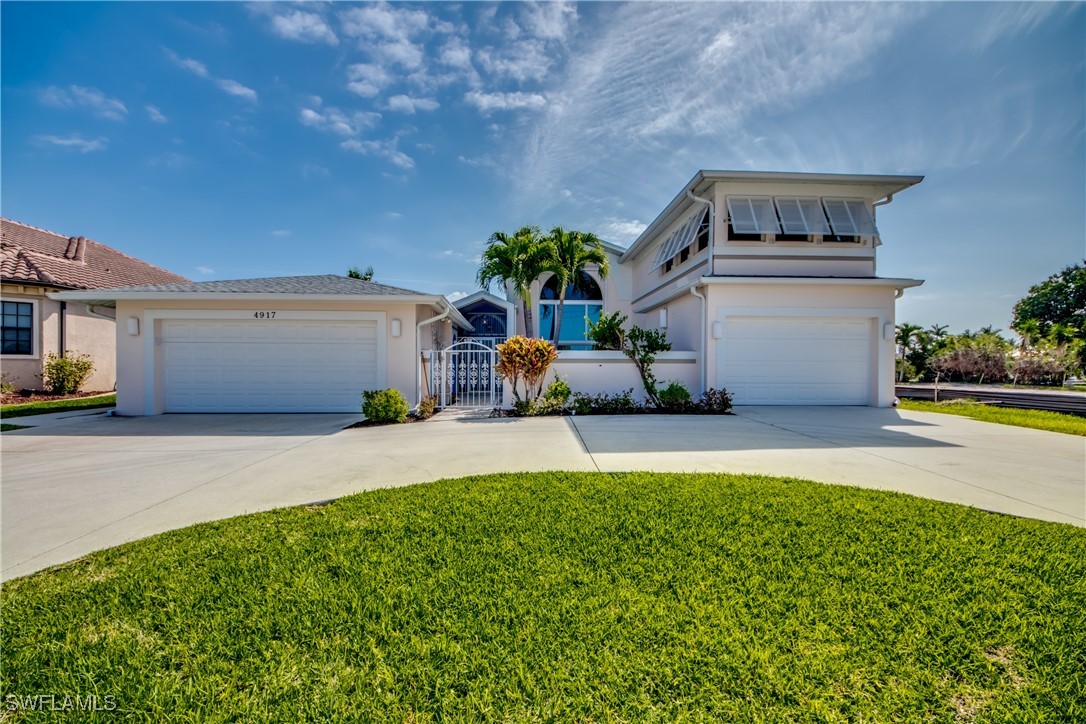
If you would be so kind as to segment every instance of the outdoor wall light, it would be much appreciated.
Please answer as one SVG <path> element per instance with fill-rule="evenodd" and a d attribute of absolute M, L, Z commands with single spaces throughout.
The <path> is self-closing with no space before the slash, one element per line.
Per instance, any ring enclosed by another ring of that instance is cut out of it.
<path fill-rule="evenodd" d="M 392 337 L 400 337 L 402 332 L 400 319 L 392 319 L 390 332 Z"/>
<path fill-rule="evenodd" d="M 711 330 L 712 338 L 718 340 L 723 337 L 723 324 L 719 321 L 712 322 Z"/>
<path fill-rule="evenodd" d="M 895 339 L 895 328 L 894 324 L 890 322 L 886 322 L 883 326 L 882 335 L 884 340 L 890 341 Z"/>
<path fill-rule="evenodd" d="M 133 336 L 139 336 L 139 319 L 136 317 L 129 317 L 127 320 L 127 331 L 128 335 Z"/>
<path fill-rule="evenodd" d="M 665 307 L 660 309 L 659 314 L 659 327 L 663 328 L 667 328 L 668 324 L 667 313 L 667 308 Z"/>

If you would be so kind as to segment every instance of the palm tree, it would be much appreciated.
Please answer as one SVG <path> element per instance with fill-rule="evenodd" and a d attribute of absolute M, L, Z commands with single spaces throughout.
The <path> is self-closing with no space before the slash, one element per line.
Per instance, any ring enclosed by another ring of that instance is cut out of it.
<path fill-rule="evenodd" d="M 1018 322 L 1014 330 L 1018 333 L 1020 341 L 1020 349 L 1026 349 L 1031 348 L 1037 342 L 1043 339 L 1039 320 L 1028 318 Z"/>
<path fill-rule="evenodd" d="M 550 257 L 547 269 L 555 275 L 559 296 L 553 333 L 553 342 L 557 347 L 563 318 L 564 305 L 567 288 L 571 285 L 576 288 L 581 286 L 584 270 L 587 265 L 593 264 L 597 266 L 598 274 L 601 279 L 609 274 L 609 263 L 601 241 L 595 234 L 554 227 L 547 236 L 546 241 L 550 248 Z"/>
<path fill-rule="evenodd" d="M 928 328 L 927 332 L 933 341 L 938 342 L 948 335 L 948 325 L 937 324 L 933 324 Z"/>
<path fill-rule="evenodd" d="M 549 247 L 541 242 L 540 228 L 528 225 L 521 228 L 512 235 L 499 231 L 493 233 L 489 239 L 487 247 L 481 255 L 481 264 L 477 274 L 477 281 L 483 289 L 489 289 L 492 283 L 496 281 L 512 289 L 523 304 L 526 336 L 533 337 L 530 297 L 531 283 L 546 269 L 550 259 Z"/>
<path fill-rule="evenodd" d="M 917 335 L 924 330 L 918 325 L 907 323 L 903 323 L 896 326 L 896 341 L 901 350 L 900 359 L 904 362 L 907 353 L 911 348 L 913 342 L 917 339 Z M 904 381 L 905 365 L 899 365 L 899 381 Z"/>

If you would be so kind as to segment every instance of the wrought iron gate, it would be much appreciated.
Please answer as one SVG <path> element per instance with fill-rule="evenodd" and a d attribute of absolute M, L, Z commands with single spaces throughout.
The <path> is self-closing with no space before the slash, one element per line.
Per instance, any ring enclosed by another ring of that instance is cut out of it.
<path fill-rule="evenodd" d="M 442 407 L 454 406 L 461 407 L 499 407 L 502 401 L 502 383 L 495 369 L 498 352 L 487 345 L 471 340 L 463 340 L 442 350 L 430 351 L 430 393 L 438 398 L 438 405 Z"/>

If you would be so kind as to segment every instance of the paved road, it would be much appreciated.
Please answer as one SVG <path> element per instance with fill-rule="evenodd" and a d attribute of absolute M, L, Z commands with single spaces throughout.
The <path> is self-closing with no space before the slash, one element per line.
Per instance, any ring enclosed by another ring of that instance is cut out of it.
<path fill-rule="evenodd" d="M 0 575 L 4 580 L 76 558 L 94 550 L 198 522 L 337 497 L 365 490 L 486 472 L 552 470 L 627 470 L 755 472 L 899 491 L 1016 515 L 1086 526 L 1086 442 L 1083 438 L 985 423 L 952 416 L 887 409 L 748 407 L 726 417 L 645 416 L 525 419 L 489 419 L 443 413 L 427 423 L 377 428 L 342 429 L 360 418 L 352 415 L 171 415 L 148 418 L 115 418 L 100 414 L 55 416 L 34 421 L 38 428 L 2 434 Z"/>

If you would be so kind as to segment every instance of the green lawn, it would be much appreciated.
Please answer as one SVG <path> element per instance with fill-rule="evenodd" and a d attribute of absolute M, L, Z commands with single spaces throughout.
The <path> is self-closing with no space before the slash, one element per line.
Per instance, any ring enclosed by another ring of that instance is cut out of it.
<path fill-rule="evenodd" d="M 347 721 L 867 721 L 1081 721 L 1086 715 L 1086 531 L 1067 525 L 1008 517 L 892 493 L 757 476 L 726 475 L 541 473 L 482 476 L 366 493 L 325 505 L 287 509 L 196 526 L 88 556 L 74 563 L 4 584 L 2 606 L 0 694 L 109 694 L 136 720 Z"/>
<path fill-rule="evenodd" d="M 0 406 L 0 418 L 10 418 L 75 410 L 111 407 L 116 404 L 116 393 L 112 394 L 82 398 L 77 398 L 4 405 Z"/>
<path fill-rule="evenodd" d="M 19 425 L 4 423 L 0 423 L 0 432 L 15 431 L 13 430 L 27 429 L 32 426 Z"/>
<path fill-rule="evenodd" d="M 982 421 L 1069 434 L 1086 436 L 1086 418 L 1073 415 L 1047 411 L 1016 409 L 956 400 L 942 403 L 908 399 L 901 399 L 898 409 L 959 415 Z"/>

